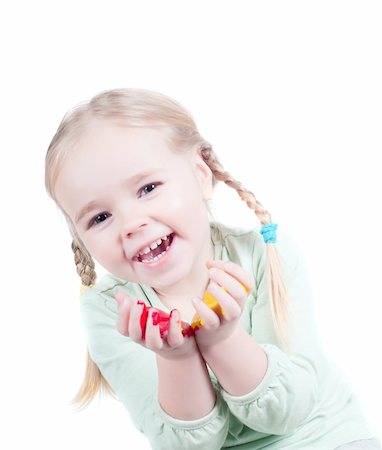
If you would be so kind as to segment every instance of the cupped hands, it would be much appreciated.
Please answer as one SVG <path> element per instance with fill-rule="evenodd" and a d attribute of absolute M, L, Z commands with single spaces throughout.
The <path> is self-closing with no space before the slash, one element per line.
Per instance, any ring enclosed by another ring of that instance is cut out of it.
<path fill-rule="evenodd" d="M 187 357 L 194 353 L 197 349 L 196 342 L 192 332 L 186 336 L 182 330 L 190 329 L 190 325 L 185 322 L 181 321 L 179 313 L 176 309 L 172 310 L 168 322 L 168 326 L 164 332 L 161 332 L 159 323 L 156 319 L 161 312 L 152 307 L 147 308 L 148 312 L 147 318 L 142 324 L 142 316 L 145 310 L 145 306 L 143 302 L 132 299 L 127 293 L 119 291 L 115 296 L 118 306 L 118 316 L 116 322 L 117 329 L 123 336 L 128 336 L 137 343 L 153 351 L 164 358 L 171 359 L 179 359 Z"/>
<path fill-rule="evenodd" d="M 245 306 L 248 295 L 255 287 L 255 282 L 252 276 L 237 264 L 230 261 L 212 260 L 207 263 L 210 280 L 207 289 L 220 306 L 220 312 L 216 312 L 206 304 L 203 300 L 198 297 L 191 299 L 194 307 L 202 320 L 203 324 L 195 333 L 195 338 L 201 351 L 223 341 L 231 336 L 235 330 Z"/>

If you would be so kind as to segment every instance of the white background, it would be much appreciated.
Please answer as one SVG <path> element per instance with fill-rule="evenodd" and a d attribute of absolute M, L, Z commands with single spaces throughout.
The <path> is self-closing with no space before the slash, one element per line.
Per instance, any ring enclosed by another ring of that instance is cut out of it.
<path fill-rule="evenodd" d="M 276 222 L 299 243 L 305 255 L 314 290 L 320 336 L 328 355 L 349 378 L 376 433 L 382 436 L 381 417 L 381 92 L 381 2 L 372 1 L 303 1 L 167 2 L 2 2 L 0 6 L 1 79 L 1 191 L 3 219 L 1 223 L 2 281 L 0 409 L 3 418 L 0 447 L 10 449 L 124 448 L 149 449 L 148 440 L 133 428 L 122 404 L 110 399 L 95 400 L 83 413 L 74 413 L 68 405 L 81 383 L 85 366 L 85 344 L 79 320 L 78 299 L 79 278 L 76 274 L 66 225 L 44 190 L 44 159 L 47 148 L 66 110 L 106 89 L 121 87 L 140 87 L 157 90 L 177 99 L 192 112 L 203 136 L 212 143 L 226 169 L 254 193 Z M 219 185 L 214 199 L 217 217 L 228 224 L 258 224 L 258 220 L 232 189 Z"/>

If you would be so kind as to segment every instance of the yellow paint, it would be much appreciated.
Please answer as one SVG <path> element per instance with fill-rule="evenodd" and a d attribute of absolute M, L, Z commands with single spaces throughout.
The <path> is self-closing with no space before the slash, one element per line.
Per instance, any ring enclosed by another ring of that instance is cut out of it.
<path fill-rule="evenodd" d="M 224 315 L 225 313 L 222 307 L 221 306 L 212 295 L 209 291 L 206 291 L 204 295 L 203 300 L 217 315 Z M 196 313 L 192 319 L 191 326 L 193 328 L 200 327 L 204 325 L 204 320 L 200 317 L 199 313 Z M 247 293 L 249 292 L 249 288 L 244 284 L 240 282 L 245 289 Z M 223 288 L 227 293 L 227 290 L 224 286 Z"/>

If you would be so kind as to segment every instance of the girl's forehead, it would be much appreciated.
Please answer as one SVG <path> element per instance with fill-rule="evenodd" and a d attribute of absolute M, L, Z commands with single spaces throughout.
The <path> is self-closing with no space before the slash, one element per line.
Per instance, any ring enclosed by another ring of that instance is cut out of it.
<path fill-rule="evenodd" d="M 184 173 L 184 170 L 191 169 L 191 153 L 189 149 L 182 152 L 175 152 L 160 130 L 145 128 L 129 128 L 108 124 L 98 127 L 94 127 L 79 140 L 77 147 L 68 152 L 58 177 L 56 186 L 59 185 L 84 186 L 90 185 L 93 181 L 112 177 L 124 177 L 128 178 L 137 177 L 150 171 L 154 172 L 159 168 L 166 168 L 168 173 Z"/>
<path fill-rule="evenodd" d="M 151 149 L 154 142 L 161 149 L 169 149 L 169 144 L 166 139 L 164 133 L 157 129 L 137 127 L 125 127 L 110 123 L 106 123 L 96 127 L 94 125 L 86 132 L 80 142 L 80 148 L 87 147 L 98 149 L 114 147 L 121 147 L 128 148 L 130 152 L 137 151 L 142 148 Z"/>
<path fill-rule="evenodd" d="M 102 124 L 90 126 L 86 131 L 79 141 L 73 156 L 80 158 L 104 158 L 108 160 L 113 157 L 133 163 L 165 159 L 170 162 L 176 162 L 180 163 L 182 159 L 189 159 L 192 153 L 191 149 L 184 149 L 184 152 L 174 148 L 174 143 L 169 140 L 169 134 L 160 129 L 147 127 L 128 127 L 107 122 L 100 122 Z"/>

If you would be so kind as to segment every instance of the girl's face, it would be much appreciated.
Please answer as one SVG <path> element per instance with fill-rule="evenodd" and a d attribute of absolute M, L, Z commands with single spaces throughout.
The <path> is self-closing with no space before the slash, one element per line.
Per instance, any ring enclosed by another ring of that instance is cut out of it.
<path fill-rule="evenodd" d="M 212 191 L 212 173 L 196 150 L 180 154 L 173 153 L 159 130 L 148 128 L 125 128 L 105 122 L 96 122 L 65 161 L 56 181 L 55 193 L 61 206 L 71 219 L 79 236 L 92 256 L 108 271 L 120 278 L 158 288 L 164 289 L 196 280 L 202 270 L 206 271 L 205 261 L 213 258 L 213 248 L 211 240 L 207 208 L 203 200 L 210 198 Z M 137 258 L 138 253 L 165 236 L 170 236 L 165 246 L 163 242 L 158 245 L 163 249 L 173 239 L 167 252 L 155 263 L 141 261 L 142 257 Z"/>

